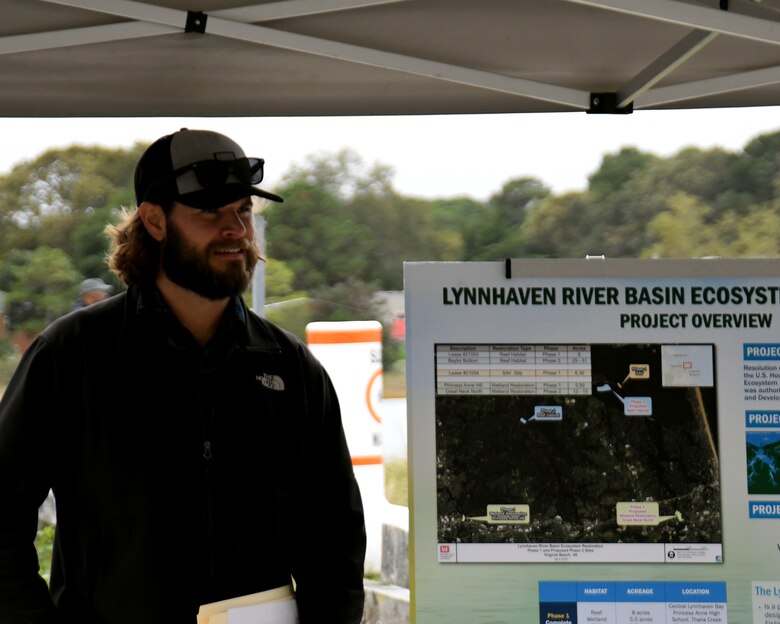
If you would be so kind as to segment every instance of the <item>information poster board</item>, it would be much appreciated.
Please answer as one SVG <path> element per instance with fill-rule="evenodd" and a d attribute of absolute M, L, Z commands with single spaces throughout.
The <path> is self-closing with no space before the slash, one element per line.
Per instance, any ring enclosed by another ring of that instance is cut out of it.
<path fill-rule="evenodd" d="M 418 624 L 459 623 L 623 624 L 780 623 L 780 263 L 775 261 L 693 260 L 595 260 L 520 260 L 478 263 L 406 263 L 405 270 L 407 337 L 407 386 L 411 506 L 412 620 Z"/>

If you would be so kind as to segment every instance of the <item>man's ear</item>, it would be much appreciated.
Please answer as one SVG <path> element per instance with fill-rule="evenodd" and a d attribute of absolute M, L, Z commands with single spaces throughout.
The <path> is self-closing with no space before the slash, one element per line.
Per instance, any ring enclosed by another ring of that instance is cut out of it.
<path fill-rule="evenodd" d="M 139 215 L 148 233 L 158 242 L 164 240 L 166 233 L 166 222 L 165 215 L 161 206 L 152 202 L 144 201 L 139 205 L 138 210 Z"/>

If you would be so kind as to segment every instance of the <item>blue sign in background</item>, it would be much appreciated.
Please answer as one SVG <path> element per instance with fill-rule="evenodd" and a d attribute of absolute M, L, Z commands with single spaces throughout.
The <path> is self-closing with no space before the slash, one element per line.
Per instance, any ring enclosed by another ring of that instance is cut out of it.
<path fill-rule="evenodd" d="M 745 343 L 743 346 L 743 359 L 756 361 L 763 360 L 780 360 L 780 343 Z"/>
<path fill-rule="evenodd" d="M 749 517 L 753 519 L 776 519 L 780 518 L 780 501 L 774 500 L 776 501 L 759 501 L 757 500 L 748 502 L 749 508 Z"/>
<path fill-rule="evenodd" d="M 745 413 L 745 426 L 748 428 L 780 428 L 780 411 L 768 410 L 747 410 Z"/>

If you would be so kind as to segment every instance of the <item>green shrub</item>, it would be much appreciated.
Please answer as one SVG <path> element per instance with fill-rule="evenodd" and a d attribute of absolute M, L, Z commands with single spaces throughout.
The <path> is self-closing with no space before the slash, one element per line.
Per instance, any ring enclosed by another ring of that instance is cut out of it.
<path fill-rule="evenodd" d="M 47 583 L 49 582 L 51 567 L 51 561 L 54 541 L 55 527 L 51 526 L 45 526 L 37 532 L 35 542 L 40 568 L 40 573 Z"/>
<path fill-rule="evenodd" d="M 20 358 L 9 339 L 0 339 L 0 396 L 1 396 L 14 372 L 18 364 Z"/>

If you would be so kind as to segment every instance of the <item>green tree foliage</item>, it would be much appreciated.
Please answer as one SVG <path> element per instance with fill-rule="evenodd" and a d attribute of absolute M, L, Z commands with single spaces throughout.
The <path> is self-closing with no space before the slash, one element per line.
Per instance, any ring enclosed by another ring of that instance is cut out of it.
<path fill-rule="evenodd" d="M 295 290 L 312 290 L 324 284 L 336 284 L 360 273 L 363 269 L 368 251 L 369 233 L 353 219 L 337 196 L 307 180 L 294 180 L 279 191 L 286 200 L 283 204 L 270 206 L 266 211 L 268 247 L 269 255 L 286 263 L 293 271 L 295 275 L 293 286 Z"/>
<path fill-rule="evenodd" d="M 690 195 L 680 193 L 670 200 L 668 209 L 658 214 L 648 225 L 655 242 L 642 253 L 644 257 L 682 258 L 710 256 L 735 257 L 780 257 L 780 211 L 753 207 L 742 214 L 732 210 L 718 216 L 717 220 L 710 222 L 713 209 Z"/>
<path fill-rule="evenodd" d="M 590 222 L 588 194 L 583 193 L 570 193 L 560 196 L 550 196 L 543 200 L 528 216 L 524 224 L 523 238 L 526 255 L 533 257 L 550 257 L 581 258 L 587 255 L 597 255 L 602 252 L 598 249 L 591 249 L 587 234 L 595 225 Z"/>
<path fill-rule="evenodd" d="M 85 212 L 84 218 L 75 228 L 72 234 L 73 258 L 76 268 L 82 276 L 99 277 L 108 283 L 116 282 L 112 273 L 108 270 L 106 262 L 107 245 L 108 241 L 104 233 L 105 225 L 116 220 L 116 209 L 109 206 Z"/>
<path fill-rule="evenodd" d="M 686 148 L 669 158 L 656 160 L 627 182 L 622 192 L 616 198 L 606 198 L 605 203 L 610 206 L 619 205 L 626 218 L 617 220 L 616 227 L 606 234 L 606 254 L 621 256 L 640 256 L 644 250 L 654 244 L 653 235 L 648 225 L 658 214 L 670 209 L 670 205 L 682 193 L 694 198 L 704 206 L 712 207 L 703 217 L 703 225 L 710 226 L 726 211 L 733 210 L 740 212 L 744 210 L 745 198 L 733 192 L 738 188 L 738 156 L 720 149 L 703 150 L 696 148 Z"/>
<path fill-rule="evenodd" d="M 655 242 L 643 252 L 642 256 L 651 257 L 686 258 L 717 255 L 717 240 L 713 240 L 713 232 L 704 225 L 712 209 L 693 196 L 680 191 L 669 199 L 668 208 L 654 217 L 648 224 L 648 228 Z"/>
<path fill-rule="evenodd" d="M 525 248 L 524 223 L 529 214 L 550 194 L 550 190 L 537 178 L 523 177 L 510 180 L 504 184 L 501 190 L 489 199 L 486 218 L 476 227 L 474 245 L 475 249 L 474 256 L 469 260 L 498 260 L 510 257 L 524 256 Z"/>
<path fill-rule="evenodd" d="M 490 211 L 488 204 L 466 197 L 455 197 L 457 198 L 439 199 L 430 202 L 434 221 L 439 229 L 450 234 L 452 251 L 455 259 L 464 260 L 470 260 L 478 257 L 482 250 L 480 239 L 480 231 L 483 224 L 489 219 Z"/>
<path fill-rule="evenodd" d="M 726 242 L 719 250 L 719 255 L 730 257 L 780 257 L 780 207 L 776 206 L 773 210 L 753 209 L 743 216 L 737 217 L 732 213 L 727 214 L 716 224 L 714 236 L 720 241 Z"/>
<path fill-rule="evenodd" d="M 293 286 L 295 276 L 293 270 L 284 262 L 270 257 L 265 264 L 265 276 L 266 300 L 274 300 L 289 299 L 290 297 L 295 296 Z"/>
<path fill-rule="evenodd" d="M 312 301 L 307 297 L 297 297 L 268 305 L 265 310 L 265 317 L 269 320 L 277 324 L 296 335 L 302 340 L 306 341 L 306 327 L 314 318 L 312 310 Z"/>
<path fill-rule="evenodd" d="M 320 189 L 329 195 L 342 201 L 355 194 L 357 189 L 386 184 L 392 171 L 386 166 L 377 165 L 372 172 L 373 178 L 365 175 L 363 162 L 359 155 L 350 149 L 343 149 L 335 153 L 324 152 L 307 156 L 304 163 L 300 165 L 293 165 L 283 177 L 285 184 L 299 182 Z"/>
<path fill-rule="evenodd" d="M 293 167 L 280 191 L 286 202 L 267 207 L 269 254 L 287 263 L 295 272 L 294 289 L 311 291 L 323 287 L 332 287 L 351 279 L 367 282 L 376 282 L 381 289 L 399 289 L 402 285 L 402 264 L 404 260 L 428 260 L 455 259 L 460 248 L 457 234 L 440 228 L 429 202 L 400 196 L 393 190 L 391 182 L 392 171 L 387 166 L 377 165 L 366 171 L 360 158 L 348 149 L 335 154 L 310 157 L 306 167 Z"/>
<path fill-rule="evenodd" d="M 391 318 L 388 313 L 378 301 L 376 295 L 378 288 L 376 283 L 367 283 L 357 279 L 350 279 L 334 286 L 324 286 L 313 293 L 312 308 L 312 320 L 331 321 L 372 320 L 380 322 L 384 327 L 382 343 L 383 366 L 387 371 L 403 354 L 403 345 L 390 339 L 389 328 Z"/>
<path fill-rule="evenodd" d="M 368 253 L 363 270 L 359 275 L 361 279 L 376 282 L 381 290 L 401 290 L 403 286 L 403 261 L 457 260 L 460 247 L 457 235 L 438 226 L 429 202 L 414 198 L 402 197 L 389 189 L 379 190 L 370 188 L 360 192 L 351 198 L 348 208 L 354 219 L 368 233 Z"/>
<path fill-rule="evenodd" d="M 616 154 L 608 154 L 603 157 L 599 169 L 589 176 L 589 190 L 594 198 L 601 198 L 610 196 L 618 192 L 640 171 L 656 162 L 658 159 L 650 154 L 642 152 L 634 147 L 624 147 Z"/>
<path fill-rule="evenodd" d="M 750 142 L 742 153 L 733 153 L 720 149 L 685 148 L 667 159 L 628 148 L 605 156 L 599 169 L 589 177 L 589 188 L 583 192 L 548 198 L 526 219 L 523 237 L 527 254 L 551 257 L 581 257 L 586 254 L 604 254 L 609 257 L 690 257 L 684 254 L 700 255 L 741 256 L 776 255 L 774 241 L 780 234 L 775 227 L 780 185 L 778 181 L 780 136 L 780 132 L 761 136 Z M 767 225 L 747 230 L 747 223 L 756 222 L 758 213 L 765 216 Z"/>
<path fill-rule="evenodd" d="M 374 302 L 377 285 L 364 282 L 354 278 L 350 278 L 342 282 L 332 286 L 323 285 L 313 291 L 313 311 L 315 319 L 323 321 L 378 320 L 383 314 Z"/>
<path fill-rule="evenodd" d="M 6 302 L 10 321 L 13 326 L 34 335 L 56 318 L 70 311 L 76 294 L 79 276 L 70 259 L 62 250 L 49 247 L 41 247 L 34 250 L 14 250 L 6 256 L 7 283 Z"/>
<path fill-rule="evenodd" d="M 0 263 L 4 262 L 9 251 L 22 249 L 31 250 L 44 246 L 60 249 L 69 257 L 81 276 L 111 278 L 105 267 L 104 257 L 108 242 L 102 232 L 107 222 L 116 217 L 119 208 L 132 202 L 132 183 L 135 164 L 141 152 L 140 144 L 129 150 L 77 145 L 62 149 L 50 149 L 36 159 L 20 163 L 8 174 L 0 177 Z"/>
<path fill-rule="evenodd" d="M 752 203 L 758 204 L 777 200 L 780 195 L 780 132 L 759 135 L 748 143 L 739 157 L 738 176 L 736 190 L 750 196 Z"/>
<path fill-rule="evenodd" d="M 265 208 L 267 244 L 266 293 L 268 301 L 281 306 L 268 314 L 284 314 L 284 301 L 297 301 L 294 323 L 300 332 L 310 320 L 376 318 L 369 296 L 370 289 L 395 290 L 402 288 L 403 261 L 496 260 L 511 257 L 582 257 L 587 254 L 604 254 L 610 257 L 685 257 L 707 255 L 730 257 L 778 257 L 780 248 L 780 132 L 758 135 L 741 150 L 685 148 L 666 158 L 628 147 L 604 156 L 584 191 L 555 196 L 540 180 L 520 175 L 507 181 L 487 202 L 463 197 L 429 200 L 401 195 L 393 188 L 393 169 L 383 164 L 366 165 L 351 149 L 310 156 L 283 176 L 285 202 Z M 92 276 L 112 281 L 104 260 L 108 242 L 102 230 L 117 217 L 119 208 L 133 204 L 132 177 L 142 145 L 127 150 L 80 146 L 49 150 L 36 159 L 20 163 L 0 179 L 0 289 L 9 293 L 6 299 L 14 324 L 40 328 L 71 307 L 79 280 Z"/>

